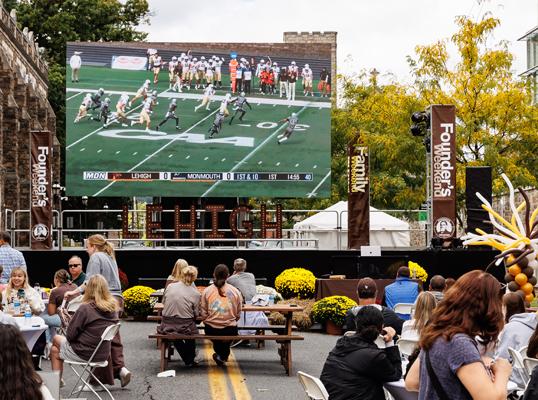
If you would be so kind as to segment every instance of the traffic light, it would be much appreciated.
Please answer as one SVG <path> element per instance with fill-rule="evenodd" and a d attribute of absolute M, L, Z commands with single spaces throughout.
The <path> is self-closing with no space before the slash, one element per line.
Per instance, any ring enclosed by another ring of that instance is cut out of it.
<path fill-rule="evenodd" d="M 414 136 L 425 136 L 427 132 L 430 128 L 430 115 L 428 111 L 423 111 L 419 112 L 414 112 L 411 117 L 413 124 L 410 129 L 411 134 Z"/>

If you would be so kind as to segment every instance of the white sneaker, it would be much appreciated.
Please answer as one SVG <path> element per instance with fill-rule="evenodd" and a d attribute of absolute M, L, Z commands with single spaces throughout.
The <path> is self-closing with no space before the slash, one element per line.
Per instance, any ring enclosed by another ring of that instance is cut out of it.
<path fill-rule="evenodd" d="M 83 392 L 89 392 L 93 391 L 89 388 L 91 387 L 95 392 L 101 392 L 106 390 L 102 387 L 98 385 L 87 384 L 83 386 L 83 385 L 78 386 L 76 390 L 78 392 L 82 391 Z"/>
<path fill-rule="evenodd" d="M 279 139 L 283 137 L 285 135 L 283 134 L 279 135 L 276 137 Z"/>
<path fill-rule="evenodd" d="M 136 123 L 136 121 L 131 121 L 131 124 L 129 125 L 134 126 Z"/>
<path fill-rule="evenodd" d="M 121 126 L 124 127 L 128 127 L 128 125 L 124 123 L 122 123 Z"/>
<path fill-rule="evenodd" d="M 123 367 L 122 368 L 120 371 L 120 378 L 121 386 L 122 388 L 128 385 L 130 382 L 132 374 L 131 373 L 127 368 Z"/>

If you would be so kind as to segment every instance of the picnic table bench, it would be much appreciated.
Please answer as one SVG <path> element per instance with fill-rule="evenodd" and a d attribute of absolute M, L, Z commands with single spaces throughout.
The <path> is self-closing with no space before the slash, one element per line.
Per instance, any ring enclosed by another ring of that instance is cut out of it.
<path fill-rule="evenodd" d="M 156 333 L 148 336 L 151 339 L 157 339 L 158 345 L 160 349 L 160 371 L 166 370 L 171 354 L 170 348 L 174 340 L 221 340 L 225 341 L 242 340 L 253 340 L 259 343 L 268 340 L 274 340 L 279 344 L 278 353 L 281 363 L 284 367 L 288 375 L 292 375 L 292 359 L 291 342 L 295 340 L 304 340 L 303 336 L 293 334 L 292 316 L 294 311 L 303 311 L 302 307 L 287 305 L 258 306 L 246 305 L 243 306 L 243 312 L 255 311 L 270 312 L 279 312 L 285 315 L 286 321 L 286 325 L 271 325 L 260 327 L 252 327 L 248 326 L 240 327 L 241 330 L 257 330 L 256 334 L 242 335 L 217 336 L 201 334 L 191 335 L 169 334 L 160 334 Z M 157 312 L 162 311 L 163 305 L 159 303 L 155 306 Z M 266 334 L 265 330 L 272 330 L 276 334 Z"/>

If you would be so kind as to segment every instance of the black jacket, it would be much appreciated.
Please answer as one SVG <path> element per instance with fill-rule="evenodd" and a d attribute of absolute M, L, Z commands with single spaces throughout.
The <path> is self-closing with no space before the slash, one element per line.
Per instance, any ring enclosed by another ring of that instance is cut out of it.
<path fill-rule="evenodd" d="M 345 336 L 339 339 L 334 349 L 330 352 L 325 364 L 320 378 L 328 391 L 330 400 L 384 400 L 383 383 L 401 379 L 402 370 L 400 354 L 397 346 L 392 346 L 381 350 L 373 343 L 367 343 L 359 337 L 355 336 Z"/>
<path fill-rule="evenodd" d="M 384 326 L 388 326 L 393 328 L 396 331 L 397 335 L 401 335 L 402 326 L 405 320 L 400 319 L 396 313 L 391 309 L 387 307 L 383 306 L 377 306 L 381 307 L 381 311 L 383 316 L 384 322 Z M 362 306 L 357 306 L 348 310 L 348 311 L 345 317 L 345 322 L 343 327 L 344 331 L 355 331 L 355 317 Z"/>
<path fill-rule="evenodd" d="M 538 397 L 538 367 L 535 367 L 532 372 L 530 380 L 523 397 L 523 400 L 530 400 L 537 399 Z"/>

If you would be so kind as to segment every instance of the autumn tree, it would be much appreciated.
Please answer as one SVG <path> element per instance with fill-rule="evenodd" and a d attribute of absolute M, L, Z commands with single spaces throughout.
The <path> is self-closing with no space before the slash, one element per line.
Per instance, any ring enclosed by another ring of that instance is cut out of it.
<path fill-rule="evenodd" d="M 508 51 L 506 42 L 491 44 L 494 30 L 501 22 L 497 19 L 487 15 L 477 22 L 463 16 L 455 18 L 459 30 L 449 39 L 458 49 L 458 61 L 452 64 L 447 49 L 448 40 L 442 40 L 430 45 L 416 47 L 416 58 L 408 58 L 415 79 L 414 86 L 420 99 L 427 104 L 452 104 L 456 105 L 457 121 L 457 179 L 459 198 L 463 198 L 465 166 L 491 166 L 493 174 L 493 188 L 495 193 L 505 189 L 500 174 L 505 172 L 516 186 L 537 186 L 537 167 L 538 135 L 536 131 L 538 120 L 538 109 L 531 105 L 531 87 L 524 81 L 517 78 L 512 71 L 513 55 Z"/>

